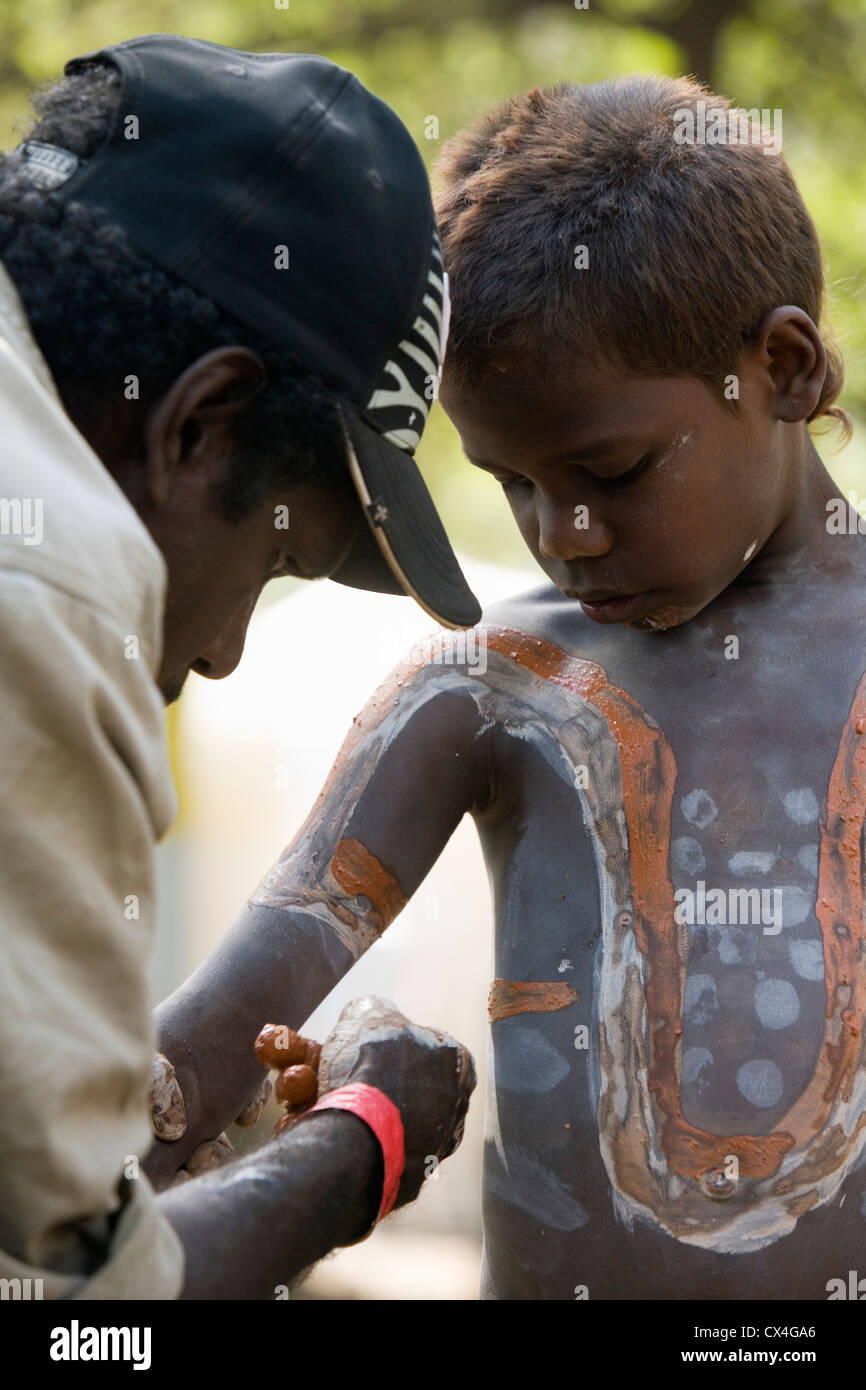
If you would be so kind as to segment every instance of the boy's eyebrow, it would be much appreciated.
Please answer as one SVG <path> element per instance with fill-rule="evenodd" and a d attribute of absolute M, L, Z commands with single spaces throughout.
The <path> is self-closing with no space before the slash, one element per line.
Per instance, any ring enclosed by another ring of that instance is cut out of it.
<path fill-rule="evenodd" d="M 551 462 L 568 462 L 606 455 L 616 451 L 621 451 L 629 447 L 630 441 L 626 439 L 609 439 L 575 449 L 571 449 L 553 458 Z"/>
<path fill-rule="evenodd" d="M 621 452 L 632 446 L 628 439 L 609 439 L 575 449 L 571 449 L 559 455 L 553 456 L 548 461 L 555 464 L 560 463 L 571 462 L 596 457 L 603 457 L 614 452 Z M 472 457 L 463 449 L 464 455 L 474 466 L 490 471 L 503 471 L 502 466 L 488 463 Z"/>

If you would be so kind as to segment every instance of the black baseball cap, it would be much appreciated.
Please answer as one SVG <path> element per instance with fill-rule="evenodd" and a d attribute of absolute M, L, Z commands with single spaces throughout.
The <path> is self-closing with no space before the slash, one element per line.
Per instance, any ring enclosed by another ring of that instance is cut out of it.
<path fill-rule="evenodd" d="M 58 201 L 80 200 L 101 208 L 139 250 L 279 348 L 290 351 L 338 396 L 347 464 L 368 522 L 335 580 L 355 587 L 409 595 L 446 627 L 471 627 L 482 612 L 459 567 L 413 456 L 437 389 L 447 336 L 448 292 L 426 171 L 413 139 L 396 114 L 346 70 L 319 56 L 287 53 L 249 53 L 193 38 L 155 33 L 80 55 L 64 65 L 70 75 L 93 63 L 114 65 L 121 73 L 122 93 L 115 121 L 105 142 L 86 161 L 54 145 L 25 141 L 18 149 L 35 179 Z"/>

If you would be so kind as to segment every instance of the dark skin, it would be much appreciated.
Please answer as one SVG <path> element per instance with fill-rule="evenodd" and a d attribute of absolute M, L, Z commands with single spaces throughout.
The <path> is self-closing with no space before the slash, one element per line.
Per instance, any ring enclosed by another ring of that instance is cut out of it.
<path fill-rule="evenodd" d="M 234 442 L 234 423 L 252 400 L 266 369 L 256 355 L 243 347 L 225 347 L 206 354 L 190 365 L 148 412 L 131 413 L 127 402 L 106 410 L 97 431 L 79 426 L 133 504 L 163 554 L 168 570 L 163 656 L 158 682 L 167 704 L 177 699 L 190 670 L 214 680 L 230 675 L 240 661 L 250 618 L 265 583 L 276 577 L 323 578 L 338 569 L 350 550 L 363 517 L 349 489 L 318 488 L 308 484 L 290 486 L 269 497 L 240 522 L 224 522 L 215 511 L 214 496 L 226 473 Z M 147 444 L 144 466 L 128 462 L 130 435 L 142 431 Z M 289 507 L 289 529 L 274 525 L 280 507 Z"/>
<path fill-rule="evenodd" d="M 249 620 L 266 581 L 279 576 L 326 577 L 340 567 L 364 519 L 348 483 L 344 490 L 294 484 L 267 498 L 239 523 L 222 521 L 213 500 L 225 476 L 234 443 L 234 425 L 265 374 L 261 359 L 242 346 L 213 350 L 190 365 L 149 408 L 107 403 L 96 427 L 83 420 L 75 422 L 124 491 L 161 550 L 168 569 L 163 658 L 158 680 L 166 704 L 178 698 L 190 670 L 215 680 L 230 674 L 240 661 Z M 336 1246 L 360 1240 L 371 1227 L 382 1193 L 383 1166 L 380 1147 L 364 1121 L 350 1114 L 313 1115 L 257 1152 L 177 1188 L 160 1199 L 186 1250 L 185 1298 L 269 1298 Z M 418 1196 L 428 1156 L 444 1159 L 458 1144 L 474 1076 L 461 1078 L 457 1045 L 444 1035 L 421 1044 L 406 1019 L 399 1027 L 392 1022 L 377 1043 L 367 1042 L 349 1079 L 382 1089 L 400 1109 L 405 1131 L 406 1168 L 397 1203 L 402 1205 Z M 248 1059 L 262 1078 L 251 1043 L 263 1023 L 286 1018 L 285 998 L 274 992 L 272 1015 L 260 1011 L 248 1047 Z M 146 440 L 144 464 L 133 462 L 135 433 Z M 275 518 L 288 507 L 289 529 L 276 526 Z M 299 976 L 303 954 L 295 957 L 289 974 Z"/>
<path fill-rule="evenodd" d="M 487 668 L 410 668 L 366 713 L 297 843 L 208 962 L 160 1011 L 161 1036 L 196 1102 L 188 1145 L 222 1127 L 249 1095 L 255 1080 L 239 1049 L 225 1043 L 210 1066 L 214 1009 L 228 1038 L 250 1032 L 256 997 L 284 987 L 288 953 L 310 940 L 310 926 L 288 901 L 349 836 L 394 873 L 405 896 L 416 890 L 465 811 L 476 817 L 495 892 L 497 978 L 572 987 L 577 999 L 493 1021 L 495 1095 L 485 1161 L 485 1295 L 508 1298 L 639 1298 L 826 1299 L 828 1281 L 862 1264 L 861 1210 L 866 1191 L 853 1140 L 846 1168 L 830 1140 L 857 1123 L 862 1102 L 840 1121 L 838 1081 L 822 1083 L 805 1119 L 794 1109 L 827 1059 L 824 973 L 857 929 L 829 876 L 819 896 L 815 881 L 834 763 L 866 660 L 866 543 L 861 535 L 828 532 L 826 502 L 840 496 L 813 447 L 805 423 L 819 399 L 827 361 L 818 331 L 801 310 L 784 305 L 771 312 L 736 366 L 740 395 L 736 411 L 695 378 L 637 380 L 603 364 L 556 360 L 542 372 L 503 359 L 470 388 L 445 374 L 441 396 L 469 457 L 505 484 L 517 524 L 550 582 L 490 612 Z M 695 923 L 677 937 L 682 978 L 677 1006 L 658 1012 L 665 967 L 657 933 L 636 946 L 643 861 L 673 889 L 781 887 L 785 913 L 767 933 L 759 920 Z M 705 1135 L 718 1136 L 741 1166 L 728 1207 L 700 1186 L 709 1161 L 693 1159 Z M 661 1038 L 676 1032 L 674 1092 L 687 1130 L 686 1158 L 677 1155 L 659 1081 Z M 298 1025 L 353 961 L 333 945 L 293 1001 Z M 816 1144 L 822 1153 L 780 1183 L 778 1156 L 766 1160 L 764 1186 L 748 1170 L 766 1137 L 780 1134 L 785 1154 Z M 670 800 L 658 823 L 637 820 L 623 797 L 629 788 L 661 801 L 666 786 Z M 628 782 L 651 739 L 663 739 L 673 761 Z M 624 904 L 626 954 L 607 945 L 616 904 Z M 841 924 L 822 958 L 821 895 Z M 591 607 L 610 595 L 646 594 L 626 611 Z M 624 695 L 604 713 L 597 669 Z M 616 1062 L 626 1000 L 634 1041 Z M 856 954 L 844 971 L 843 998 L 863 975 Z M 643 973 L 615 975 L 629 951 Z M 355 789 L 350 811 L 340 802 L 343 775 Z M 579 798 L 573 771 L 582 762 L 589 771 Z M 609 889 L 624 864 L 625 890 Z"/>

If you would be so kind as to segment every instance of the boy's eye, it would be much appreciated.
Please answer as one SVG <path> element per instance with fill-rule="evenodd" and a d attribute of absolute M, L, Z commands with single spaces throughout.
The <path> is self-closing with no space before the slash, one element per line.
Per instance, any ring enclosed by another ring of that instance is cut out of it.
<path fill-rule="evenodd" d="M 609 486 L 616 486 L 630 482 L 646 469 L 652 461 L 652 454 L 647 453 L 633 467 L 624 473 L 607 478 L 598 479 Z"/>

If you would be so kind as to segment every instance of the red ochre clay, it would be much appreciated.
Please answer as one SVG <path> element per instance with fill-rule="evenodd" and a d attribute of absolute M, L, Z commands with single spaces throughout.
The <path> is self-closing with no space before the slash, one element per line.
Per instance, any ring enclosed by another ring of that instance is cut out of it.
<path fill-rule="evenodd" d="M 522 1013 L 555 1011 L 568 1007 L 579 998 L 578 993 L 566 982 L 527 982 L 496 979 L 491 986 L 488 1003 L 489 1020 L 493 1022 Z"/>

